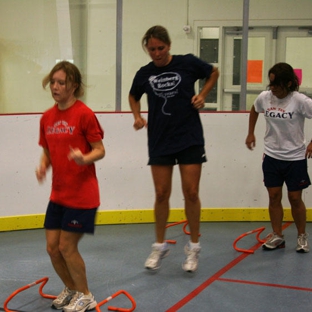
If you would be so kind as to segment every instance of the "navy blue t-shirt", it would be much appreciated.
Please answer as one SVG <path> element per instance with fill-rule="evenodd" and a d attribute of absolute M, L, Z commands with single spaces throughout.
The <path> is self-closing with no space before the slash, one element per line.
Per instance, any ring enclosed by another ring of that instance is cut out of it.
<path fill-rule="evenodd" d="M 194 84 L 199 79 L 210 78 L 213 66 L 203 61 L 191 54 L 185 55 L 173 55 L 170 63 L 163 67 L 158 67 L 152 62 L 140 68 L 135 76 L 129 93 L 134 96 L 138 102 L 144 93 L 147 93 L 148 107 L 148 145 L 150 157 L 155 157 L 167 155 L 175 153 L 195 145 L 204 145 L 203 129 L 200 119 L 198 110 L 193 107 L 191 100 L 195 93 Z"/>

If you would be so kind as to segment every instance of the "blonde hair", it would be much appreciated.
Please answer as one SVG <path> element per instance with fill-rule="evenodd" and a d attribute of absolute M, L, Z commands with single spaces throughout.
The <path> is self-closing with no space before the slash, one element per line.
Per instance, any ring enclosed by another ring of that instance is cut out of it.
<path fill-rule="evenodd" d="M 84 85 L 82 81 L 82 77 L 80 72 L 78 68 L 73 63 L 66 61 L 61 61 L 55 65 L 47 76 L 43 79 L 42 84 L 43 88 L 46 89 L 47 85 L 50 84 L 50 83 L 55 72 L 62 70 L 65 72 L 66 76 L 66 87 L 70 84 L 77 85 L 77 86 L 74 92 L 74 96 L 77 98 L 82 97 L 84 93 Z"/>

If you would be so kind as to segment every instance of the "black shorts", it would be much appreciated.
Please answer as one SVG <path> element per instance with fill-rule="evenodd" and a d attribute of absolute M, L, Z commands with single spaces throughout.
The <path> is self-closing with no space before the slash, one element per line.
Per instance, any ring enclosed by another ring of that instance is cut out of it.
<path fill-rule="evenodd" d="M 311 184 L 307 168 L 307 159 L 300 160 L 294 161 L 289 161 L 279 160 L 271 157 L 267 155 L 264 155 L 262 166 L 264 178 L 264 183 L 266 187 L 281 187 L 285 181 L 288 191 L 296 191 L 301 190 L 307 188 Z"/>
<path fill-rule="evenodd" d="M 60 229 L 66 231 L 72 232 L 87 233 L 94 233 L 95 224 L 95 219 L 97 208 L 87 209 L 68 208 L 50 201 L 47 208 L 44 224 L 45 229 Z"/>
<path fill-rule="evenodd" d="M 148 165 L 166 165 L 187 164 L 200 164 L 206 162 L 207 160 L 204 146 L 195 145 L 197 146 L 192 146 L 176 153 L 168 155 L 156 157 L 150 157 L 149 160 Z"/>

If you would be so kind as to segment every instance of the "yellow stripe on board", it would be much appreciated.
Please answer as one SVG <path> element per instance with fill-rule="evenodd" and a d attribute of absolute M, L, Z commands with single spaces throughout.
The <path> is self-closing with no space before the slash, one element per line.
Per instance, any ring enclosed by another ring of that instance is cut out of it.
<path fill-rule="evenodd" d="M 201 222 L 221 222 L 262 221 L 270 221 L 267 208 L 203 208 L 201 212 Z M 96 225 L 113 224 L 129 224 L 150 223 L 154 222 L 154 213 L 152 209 L 144 210 L 127 210 L 117 211 L 113 210 L 107 211 L 103 210 L 99 210 L 97 214 L 96 221 Z M 0 217 L 0 232 L 7 231 L 34 229 L 43 228 L 44 214 L 40 214 L 38 215 L 24 215 L 16 216 Z M 178 222 L 186 219 L 184 212 L 184 209 L 171 209 L 168 222 Z M 284 208 L 284 221 L 293 221 L 290 208 Z M 312 207 L 307 210 L 307 222 L 312 221 Z"/>

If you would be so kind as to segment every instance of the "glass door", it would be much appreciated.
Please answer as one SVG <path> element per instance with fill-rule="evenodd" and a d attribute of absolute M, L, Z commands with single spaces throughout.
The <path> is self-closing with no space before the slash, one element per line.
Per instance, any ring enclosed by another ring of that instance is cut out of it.
<path fill-rule="evenodd" d="M 249 110 L 258 94 L 266 88 L 267 83 L 267 74 L 268 70 L 272 64 L 274 53 L 273 37 L 274 33 L 273 27 L 255 27 L 249 29 L 248 46 L 247 75 L 247 94 L 246 109 Z M 242 32 L 240 28 L 236 27 L 226 27 L 224 30 L 224 54 L 223 89 L 221 93 L 221 105 L 220 110 L 227 111 L 240 110 L 240 97 L 241 65 Z"/>
<path fill-rule="evenodd" d="M 311 60 L 312 50 L 312 27 L 298 26 L 273 26 L 250 26 L 248 34 L 247 84 L 246 109 L 250 109 L 259 93 L 267 88 L 268 82 L 267 72 L 276 62 L 287 62 L 294 68 L 301 82 L 300 91 L 312 97 L 312 64 Z M 220 26 L 216 27 L 206 26 L 198 26 L 199 56 L 208 62 L 213 64 L 219 68 L 221 74 L 215 88 L 206 100 L 206 109 L 210 110 L 225 111 L 236 111 L 240 110 L 241 74 L 241 62 L 242 28 L 234 26 Z M 203 82 L 199 82 L 199 90 L 201 87 Z"/>
<path fill-rule="evenodd" d="M 300 85 L 300 92 L 304 93 L 311 97 L 312 97 L 312 64 L 311 60 L 312 50 L 312 27 L 280 27 L 278 31 L 278 37 L 276 49 L 276 56 L 277 61 L 284 61 L 288 63 L 293 67 L 296 72 L 299 79 Z"/>

